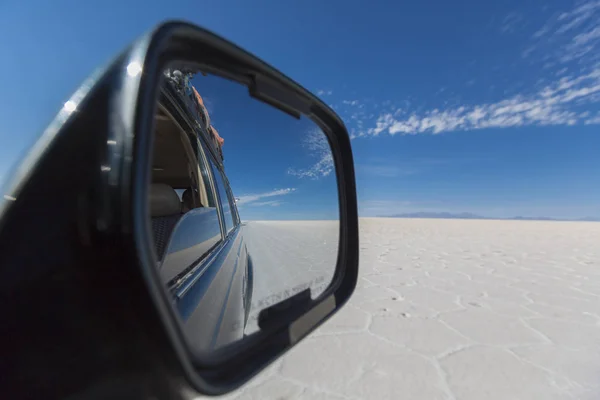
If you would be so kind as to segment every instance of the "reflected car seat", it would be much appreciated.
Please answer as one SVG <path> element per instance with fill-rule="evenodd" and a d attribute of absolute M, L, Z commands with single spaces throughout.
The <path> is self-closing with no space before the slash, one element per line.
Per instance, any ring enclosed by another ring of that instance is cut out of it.
<path fill-rule="evenodd" d="M 153 233 L 156 253 L 159 260 L 162 260 L 171 235 L 177 223 L 181 217 L 181 203 L 176 192 L 171 186 L 161 183 L 151 184 L 149 197 L 150 201 L 150 210 Z"/>

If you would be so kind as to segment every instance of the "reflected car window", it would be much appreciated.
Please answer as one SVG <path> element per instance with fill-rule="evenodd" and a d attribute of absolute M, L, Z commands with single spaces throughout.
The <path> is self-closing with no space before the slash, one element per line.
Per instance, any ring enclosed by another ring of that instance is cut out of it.
<path fill-rule="evenodd" d="M 201 179 L 204 185 L 207 189 L 206 193 L 208 198 L 207 197 L 208 207 L 216 207 L 217 202 L 216 197 L 211 185 L 210 174 L 208 168 L 208 158 L 206 155 L 206 151 L 203 145 L 198 141 L 197 145 L 200 153 L 199 162 L 200 171 Z M 208 190 L 209 187 L 212 190 Z"/>
<path fill-rule="evenodd" d="M 169 284 L 182 278 L 222 240 L 221 225 L 217 209 L 215 188 L 210 179 L 210 174 L 203 147 L 199 146 L 188 126 L 174 117 L 161 102 L 155 120 L 155 139 L 153 151 L 152 182 L 149 193 L 150 217 L 160 273 L 165 283 Z"/>
<path fill-rule="evenodd" d="M 231 208 L 230 204 L 230 200 L 221 173 L 217 167 L 210 161 L 213 172 L 213 176 L 215 177 L 215 183 L 218 189 L 219 194 L 224 216 L 226 231 L 228 233 L 232 230 L 235 225 L 234 218 Z"/>

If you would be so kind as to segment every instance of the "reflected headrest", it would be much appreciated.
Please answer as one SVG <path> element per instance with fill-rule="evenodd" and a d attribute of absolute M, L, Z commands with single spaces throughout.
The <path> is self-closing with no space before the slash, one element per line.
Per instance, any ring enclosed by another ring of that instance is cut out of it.
<path fill-rule="evenodd" d="M 183 192 L 182 199 L 183 207 L 186 212 L 196 207 L 193 196 L 194 194 L 193 189 L 189 188 Z"/>
<path fill-rule="evenodd" d="M 158 183 L 150 185 L 149 195 L 150 203 L 150 212 L 152 217 L 168 216 L 178 214 L 181 212 L 181 203 L 177 194 L 173 188 L 167 184 Z"/>

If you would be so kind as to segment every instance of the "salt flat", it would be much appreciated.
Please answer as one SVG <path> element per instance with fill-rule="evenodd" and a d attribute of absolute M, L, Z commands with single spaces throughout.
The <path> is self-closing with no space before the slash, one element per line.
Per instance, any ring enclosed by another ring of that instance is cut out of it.
<path fill-rule="evenodd" d="M 226 398 L 249 399 L 598 399 L 600 395 L 600 223 L 509 221 L 380 219 L 361 219 L 360 278 L 353 298 L 338 315 L 240 390 Z"/>

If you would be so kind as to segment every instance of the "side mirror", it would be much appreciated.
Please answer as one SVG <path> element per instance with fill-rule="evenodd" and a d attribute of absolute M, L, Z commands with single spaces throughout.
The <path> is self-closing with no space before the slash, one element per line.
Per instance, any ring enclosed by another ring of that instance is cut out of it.
<path fill-rule="evenodd" d="M 57 197 L 48 203 L 59 213 L 70 213 L 74 228 L 74 260 L 87 265 L 72 274 L 74 283 L 84 273 L 95 277 L 94 284 L 109 290 L 87 292 L 108 298 L 97 302 L 99 311 L 107 304 L 122 304 L 123 312 L 138 313 L 138 332 L 128 328 L 129 335 L 141 335 L 142 326 L 157 349 L 169 349 L 171 359 L 164 364 L 175 363 L 190 384 L 202 394 L 217 395 L 233 391 L 311 333 L 341 308 L 354 291 L 358 273 L 358 222 L 353 161 L 349 136 L 340 118 L 316 96 L 248 52 L 205 30 L 184 22 L 166 22 L 133 44 L 102 73 L 96 76 L 72 97 L 5 190 L 5 203 L 0 206 L 0 234 L 18 234 L 19 219 L 32 212 L 25 204 L 36 204 L 38 215 L 43 215 L 39 183 L 64 185 L 52 192 L 57 196 L 69 196 L 70 209 Z M 51 173 L 51 164 L 66 176 L 76 176 L 78 180 L 59 179 Z M 9 259 L 11 250 L 7 248 L 0 258 Z M 110 313 L 95 312 L 103 318 L 111 318 Z"/>

